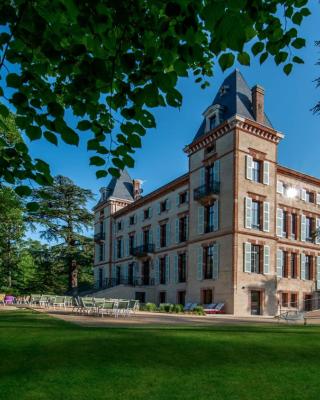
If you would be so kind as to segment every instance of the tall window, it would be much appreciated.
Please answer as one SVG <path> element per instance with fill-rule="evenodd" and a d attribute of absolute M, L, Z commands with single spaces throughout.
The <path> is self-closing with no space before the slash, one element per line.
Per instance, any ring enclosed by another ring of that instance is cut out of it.
<path fill-rule="evenodd" d="M 296 240 L 297 238 L 297 214 L 291 214 L 291 239 Z"/>
<path fill-rule="evenodd" d="M 129 223 L 130 225 L 134 225 L 135 223 L 135 216 L 133 215 L 134 216 L 130 216 L 129 219 Z"/>
<path fill-rule="evenodd" d="M 288 212 L 283 210 L 283 222 L 282 231 L 283 229 L 282 236 L 284 237 L 288 237 Z"/>
<path fill-rule="evenodd" d="M 164 212 L 168 210 L 168 201 L 167 199 L 161 202 L 160 203 L 160 212 Z"/>
<path fill-rule="evenodd" d="M 159 283 L 162 284 L 166 284 L 166 259 L 167 258 L 164 257 L 160 258 L 159 273 Z"/>
<path fill-rule="evenodd" d="M 290 260 L 291 277 L 295 279 L 297 278 L 297 254 L 293 253 L 291 253 Z"/>
<path fill-rule="evenodd" d="M 203 273 L 204 279 L 212 279 L 213 273 L 213 253 L 214 249 L 212 245 L 211 245 L 204 248 L 204 269 Z"/>
<path fill-rule="evenodd" d="M 143 232 L 143 244 L 146 248 L 149 244 L 150 236 L 150 231 L 149 229 L 145 229 Z"/>
<path fill-rule="evenodd" d="M 305 260 L 305 279 L 307 280 L 311 280 L 313 279 L 312 268 L 312 263 L 313 259 L 312 256 L 308 255 L 306 255 Z"/>
<path fill-rule="evenodd" d="M 186 241 L 187 239 L 187 216 L 185 216 L 179 219 L 179 241 L 182 242 Z"/>
<path fill-rule="evenodd" d="M 134 236 L 132 233 L 129 237 L 129 251 L 130 255 L 132 255 L 134 247 Z"/>
<path fill-rule="evenodd" d="M 291 293 L 290 296 L 290 307 L 297 308 L 298 306 L 298 293 Z"/>
<path fill-rule="evenodd" d="M 217 119 L 216 115 L 214 115 L 210 117 L 209 120 L 209 126 L 210 130 L 214 129 L 217 125 Z"/>
<path fill-rule="evenodd" d="M 281 293 L 281 305 L 284 307 L 288 307 L 289 305 L 289 294 L 285 292 Z"/>
<path fill-rule="evenodd" d="M 205 207 L 205 232 L 213 232 L 214 230 L 214 204 L 212 204 Z"/>
<path fill-rule="evenodd" d="M 256 229 L 260 229 L 261 227 L 261 215 L 260 217 L 261 210 L 261 206 L 259 201 L 252 201 L 252 228 Z"/>
<path fill-rule="evenodd" d="M 313 218 L 307 217 L 306 218 L 306 240 L 310 242 L 314 241 L 313 240 Z"/>
<path fill-rule="evenodd" d="M 261 273 L 262 268 L 261 267 L 261 257 L 262 255 L 261 246 L 257 245 L 252 245 L 251 248 L 251 272 L 254 273 Z"/>
<path fill-rule="evenodd" d="M 167 243 L 167 226 L 166 224 L 162 224 L 161 226 L 160 224 L 160 247 L 166 247 Z"/>
<path fill-rule="evenodd" d="M 144 219 L 149 219 L 151 216 L 151 211 L 150 207 L 146 209 L 145 209 L 143 213 L 144 217 Z"/>
<path fill-rule="evenodd" d="M 307 191 L 306 192 L 306 201 L 310 203 L 314 203 L 315 201 L 315 197 L 313 192 Z"/>
<path fill-rule="evenodd" d="M 179 254 L 178 259 L 178 281 L 179 283 L 187 281 L 186 280 L 186 253 L 181 253 L 183 254 Z"/>
<path fill-rule="evenodd" d="M 122 240 L 120 237 L 117 241 L 117 258 L 121 258 L 122 256 Z"/>
<path fill-rule="evenodd" d="M 262 170 L 261 165 L 261 161 L 255 160 L 253 160 L 252 163 L 252 180 L 256 182 L 261 182 L 261 175 L 262 177 L 261 170 Z"/>
<path fill-rule="evenodd" d="M 288 257 L 288 252 L 284 251 L 282 252 L 283 262 L 283 277 L 287 277 L 286 278 L 289 276 L 289 272 Z"/>
<path fill-rule="evenodd" d="M 202 290 L 202 300 L 203 304 L 211 304 L 213 301 L 213 293 L 212 289 L 206 289 Z"/>
<path fill-rule="evenodd" d="M 214 164 L 211 165 L 206 167 L 205 174 L 206 181 L 206 185 L 209 186 L 214 182 Z"/>
<path fill-rule="evenodd" d="M 104 245 L 102 242 L 99 246 L 99 261 L 103 261 L 104 259 Z"/>
<path fill-rule="evenodd" d="M 184 204 L 187 202 L 187 193 L 186 191 L 179 194 L 179 205 Z"/>

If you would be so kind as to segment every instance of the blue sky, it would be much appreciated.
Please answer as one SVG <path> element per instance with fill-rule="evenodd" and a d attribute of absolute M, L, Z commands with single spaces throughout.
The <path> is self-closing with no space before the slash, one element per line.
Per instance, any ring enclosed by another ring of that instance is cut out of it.
<path fill-rule="evenodd" d="M 320 40 L 319 29 L 319 3 L 315 0 L 311 2 L 312 15 L 307 18 L 300 29 L 300 36 L 307 38 L 307 46 L 298 55 L 304 59 L 305 64 L 295 66 L 289 78 L 271 59 L 260 66 L 257 60 L 253 60 L 250 67 L 234 66 L 239 68 L 250 87 L 257 83 L 265 87 L 265 109 L 274 127 L 286 135 L 279 147 L 279 163 L 308 174 L 320 177 L 319 147 L 320 149 L 320 116 L 315 116 L 310 110 L 320 98 L 320 88 L 316 90 L 314 81 L 320 74 L 320 66 L 314 65 L 320 57 L 320 49 L 314 46 L 314 40 Z M 179 83 L 179 89 L 184 97 L 181 109 L 163 108 L 154 111 L 157 123 L 157 128 L 149 131 L 143 139 L 143 146 L 135 153 L 136 165 L 128 171 L 132 177 L 144 180 L 144 194 L 153 190 L 187 171 L 188 160 L 182 149 L 186 144 L 190 143 L 202 120 L 201 114 L 210 103 L 223 80 L 233 69 L 229 69 L 223 74 L 217 64 L 209 89 L 201 90 L 192 77 L 183 79 Z M 31 153 L 34 157 L 39 157 L 50 163 L 53 175 L 60 174 L 68 176 L 78 185 L 92 190 L 98 196 L 99 187 L 107 185 L 108 178 L 97 180 L 95 176 L 95 168 L 89 166 L 89 154 L 86 150 L 85 139 L 78 148 L 65 145 L 54 146 L 44 140 L 30 143 Z"/>

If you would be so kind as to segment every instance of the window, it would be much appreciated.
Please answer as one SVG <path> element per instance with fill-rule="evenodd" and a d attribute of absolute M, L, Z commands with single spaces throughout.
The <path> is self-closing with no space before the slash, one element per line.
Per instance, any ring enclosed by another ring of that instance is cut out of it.
<path fill-rule="evenodd" d="M 313 203 L 315 203 L 315 197 L 313 192 L 307 191 L 306 192 L 306 202 Z"/>
<path fill-rule="evenodd" d="M 283 262 L 283 277 L 288 278 L 289 274 L 288 256 L 288 252 L 284 251 L 282 252 Z"/>
<path fill-rule="evenodd" d="M 145 229 L 143 232 L 143 244 L 146 248 L 150 243 L 150 231 L 149 229 Z"/>
<path fill-rule="evenodd" d="M 117 224 L 117 229 L 118 231 L 122 230 L 122 221 L 118 221 Z"/>
<path fill-rule="evenodd" d="M 309 255 L 306 255 L 305 258 L 305 279 L 308 280 L 312 280 L 313 278 L 312 269 L 312 265 L 313 257 Z"/>
<path fill-rule="evenodd" d="M 186 282 L 186 253 L 181 253 L 183 254 L 179 254 L 178 259 L 178 281 L 179 283 L 184 282 Z"/>
<path fill-rule="evenodd" d="M 165 201 L 160 202 L 160 212 L 164 212 L 167 211 L 168 207 L 167 209 L 167 200 L 163 200 Z"/>
<path fill-rule="evenodd" d="M 99 246 L 99 260 L 100 262 L 104 260 L 104 245 L 102 242 Z"/>
<path fill-rule="evenodd" d="M 261 161 L 255 160 L 253 160 L 252 163 L 252 180 L 256 182 L 261 182 L 262 180 L 262 174 Z"/>
<path fill-rule="evenodd" d="M 291 277 L 295 279 L 297 278 L 297 254 L 293 253 L 291 253 L 290 260 Z"/>
<path fill-rule="evenodd" d="M 217 117 L 218 116 L 214 115 L 210 117 L 209 120 L 209 129 L 211 130 L 215 128 L 217 124 Z"/>
<path fill-rule="evenodd" d="M 313 242 L 313 218 L 307 217 L 306 217 L 306 240 L 310 242 Z"/>
<path fill-rule="evenodd" d="M 260 229 L 261 227 L 261 205 L 259 201 L 252 201 L 252 228 L 255 229 Z"/>
<path fill-rule="evenodd" d="M 186 216 L 179 218 L 179 242 L 183 242 L 187 240 L 187 216 Z"/>
<path fill-rule="evenodd" d="M 291 214 L 291 239 L 296 240 L 297 238 L 297 214 Z"/>
<path fill-rule="evenodd" d="M 187 192 L 182 192 L 184 193 L 180 193 L 179 196 L 179 205 L 184 204 L 187 202 Z"/>
<path fill-rule="evenodd" d="M 159 283 L 162 284 L 166 284 L 166 259 L 165 257 L 161 257 L 159 261 Z"/>
<path fill-rule="evenodd" d="M 104 217 L 104 209 L 102 209 L 101 211 L 100 209 L 99 217 L 102 218 Z"/>
<path fill-rule="evenodd" d="M 160 224 L 160 247 L 166 247 L 167 243 L 167 226 L 166 224 L 162 224 L 161 226 Z"/>
<path fill-rule="evenodd" d="M 291 293 L 290 296 L 290 307 L 297 308 L 298 306 L 298 294 L 296 293 Z"/>
<path fill-rule="evenodd" d="M 262 273 L 261 258 L 262 255 L 261 246 L 257 245 L 251 245 L 251 272 L 254 273 Z"/>
<path fill-rule="evenodd" d="M 207 186 L 211 186 L 214 181 L 214 164 L 211 165 L 206 167 L 205 170 L 205 181 Z"/>
<path fill-rule="evenodd" d="M 145 220 L 150 218 L 151 216 L 151 212 L 150 208 L 148 208 L 144 210 L 144 218 Z"/>
<path fill-rule="evenodd" d="M 132 235 L 129 235 L 129 254 L 131 255 L 133 254 L 134 244 L 134 234 L 130 234 Z"/>
<path fill-rule="evenodd" d="M 129 221 L 129 225 L 134 225 L 135 223 L 135 216 L 133 215 L 134 216 L 130 216 Z"/>
<path fill-rule="evenodd" d="M 214 203 L 205 207 L 205 233 L 212 232 L 215 230 L 214 223 L 214 213 L 215 209 L 214 207 Z"/>
<path fill-rule="evenodd" d="M 203 289 L 202 292 L 202 300 L 203 304 L 211 304 L 213 301 L 213 293 L 212 289 Z"/>
<path fill-rule="evenodd" d="M 282 229 L 282 237 L 288 237 L 288 212 L 283 210 L 283 219 L 282 226 L 283 224 Z"/>
<path fill-rule="evenodd" d="M 214 248 L 211 244 L 210 246 L 204 248 L 204 268 L 203 275 L 204 279 L 212 279 L 213 273 L 213 256 Z"/>
<path fill-rule="evenodd" d="M 166 293 L 165 291 L 161 291 L 160 293 L 159 291 L 159 303 L 162 304 L 166 303 Z"/>
<path fill-rule="evenodd" d="M 288 303 L 289 297 L 288 293 L 284 292 L 282 293 L 281 294 L 281 303 L 282 307 L 288 307 L 289 305 Z"/>
<path fill-rule="evenodd" d="M 117 240 L 117 258 L 121 258 L 122 256 L 122 239 L 120 238 L 118 239 Z"/>
<path fill-rule="evenodd" d="M 186 291 L 178 291 L 177 300 L 178 304 L 185 305 L 185 303 Z"/>

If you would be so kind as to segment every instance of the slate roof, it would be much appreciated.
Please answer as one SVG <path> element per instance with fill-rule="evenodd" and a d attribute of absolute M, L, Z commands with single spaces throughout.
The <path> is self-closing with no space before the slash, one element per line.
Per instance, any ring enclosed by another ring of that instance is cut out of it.
<path fill-rule="evenodd" d="M 252 99 L 251 90 L 240 71 L 236 69 L 228 76 L 227 76 L 221 85 L 211 105 L 219 105 L 224 106 L 223 118 L 222 122 L 227 120 L 237 114 L 243 117 L 254 120 L 252 105 Z M 201 124 L 193 140 L 194 142 L 203 135 L 205 134 L 205 118 Z M 264 124 L 272 129 L 271 123 L 265 113 L 265 119 Z"/>
<path fill-rule="evenodd" d="M 106 196 L 105 200 L 110 198 L 114 198 L 132 201 L 134 200 L 133 187 L 133 181 L 129 174 L 127 170 L 123 170 L 119 178 L 112 178 L 111 180 L 105 189 L 106 191 Z"/>

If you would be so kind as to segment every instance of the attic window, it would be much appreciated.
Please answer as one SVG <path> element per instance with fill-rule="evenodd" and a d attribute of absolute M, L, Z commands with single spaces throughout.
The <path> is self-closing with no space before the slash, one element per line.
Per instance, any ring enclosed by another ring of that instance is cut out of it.
<path fill-rule="evenodd" d="M 210 117 L 209 120 L 209 126 L 210 130 L 214 129 L 216 127 L 217 123 L 217 117 L 218 116 L 214 115 Z"/>
<path fill-rule="evenodd" d="M 205 131 L 208 132 L 217 127 L 223 120 L 223 114 L 224 108 L 222 105 L 216 104 L 214 105 L 209 107 L 203 114 L 206 120 L 206 127 Z"/>

